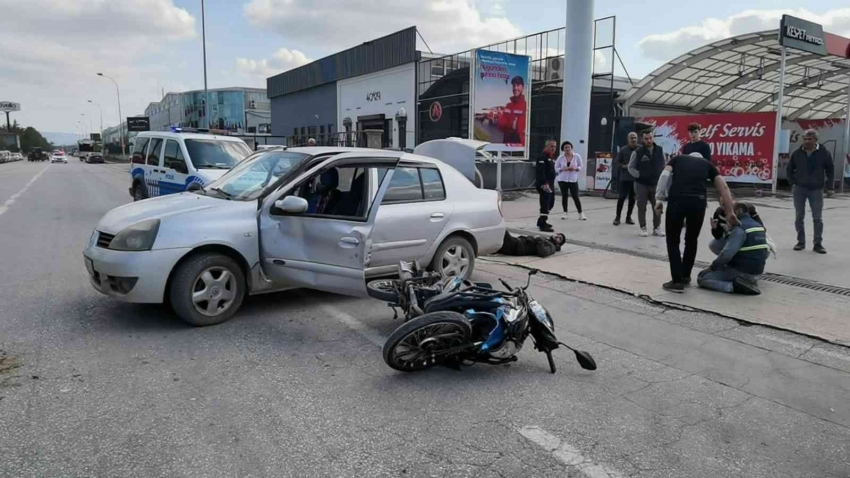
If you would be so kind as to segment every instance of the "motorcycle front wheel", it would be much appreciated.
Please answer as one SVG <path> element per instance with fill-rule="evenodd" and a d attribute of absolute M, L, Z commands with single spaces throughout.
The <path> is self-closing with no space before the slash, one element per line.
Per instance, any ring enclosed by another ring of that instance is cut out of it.
<path fill-rule="evenodd" d="M 370 297 L 383 301 L 396 304 L 399 302 L 399 297 L 396 286 L 397 281 L 388 279 L 380 279 L 372 281 L 367 284 L 367 292 Z"/>
<path fill-rule="evenodd" d="M 386 363 L 392 368 L 399 371 L 410 372 L 421 371 L 442 363 L 448 356 L 439 353 L 468 343 L 472 333 L 472 328 L 468 320 L 463 315 L 453 312 L 439 311 L 422 315 L 405 323 L 393 332 L 386 342 L 383 348 L 383 357 Z"/>

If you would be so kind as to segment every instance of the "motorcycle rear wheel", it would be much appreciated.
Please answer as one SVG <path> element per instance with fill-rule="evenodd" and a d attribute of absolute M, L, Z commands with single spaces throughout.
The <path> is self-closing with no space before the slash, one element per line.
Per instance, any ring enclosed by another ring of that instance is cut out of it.
<path fill-rule="evenodd" d="M 449 356 L 434 356 L 433 354 L 463 345 L 469 342 L 472 332 L 471 324 L 464 316 L 455 312 L 439 311 L 422 315 L 404 324 L 394 331 L 384 344 L 383 351 L 383 358 L 390 367 L 398 371 L 409 372 L 421 371 L 443 363 Z"/>

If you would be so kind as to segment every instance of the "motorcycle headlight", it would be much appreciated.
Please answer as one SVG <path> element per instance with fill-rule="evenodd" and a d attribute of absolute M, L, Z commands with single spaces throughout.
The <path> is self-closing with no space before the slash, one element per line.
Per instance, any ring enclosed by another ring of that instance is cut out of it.
<path fill-rule="evenodd" d="M 154 219 L 138 223 L 126 228 L 116 235 L 109 245 L 109 249 L 123 251 L 146 251 L 151 249 L 157 236 L 160 220 Z"/>

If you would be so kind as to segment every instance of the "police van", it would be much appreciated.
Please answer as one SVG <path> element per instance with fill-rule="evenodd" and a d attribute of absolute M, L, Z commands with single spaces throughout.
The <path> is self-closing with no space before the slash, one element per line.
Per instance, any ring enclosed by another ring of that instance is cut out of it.
<path fill-rule="evenodd" d="M 239 138 L 201 133 L 189 133 L 180 131 L 166 132 L 151 131 L 138 133 L 132 146 L 131 183 L 130 194 L 135 201 L 163 195 L 177 193 L 205 186 L 221 177 L 227 171 L 252 153 L 246 143 Z"/>

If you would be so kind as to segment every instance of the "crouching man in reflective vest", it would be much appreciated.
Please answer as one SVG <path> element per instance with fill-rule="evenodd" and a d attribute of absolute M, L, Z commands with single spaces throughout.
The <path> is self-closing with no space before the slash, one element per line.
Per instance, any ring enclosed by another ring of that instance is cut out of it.
<path fill-rule="evenodd" d="M 756 279 L 764 272 L 765 265 L 770 253 L 766 231 L 762 225 L 749 215 L 749 206 L 745 203 L 735 203 L 734 211 L 740 223 L 731 229 L 725 241 L 725 245 L 709 268 L 699 274 L 697 282 L 700 287 L 723 292 L 747 295 L 760 295 Z"/>

